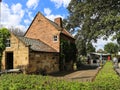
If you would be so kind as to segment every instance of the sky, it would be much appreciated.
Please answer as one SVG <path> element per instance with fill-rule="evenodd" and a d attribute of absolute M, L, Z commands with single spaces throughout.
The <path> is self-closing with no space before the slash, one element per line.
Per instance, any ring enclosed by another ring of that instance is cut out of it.
<path fill-rule="evenodd" d="M 65 18 L 68 14 L 68 12 L 66 8 L 68 5 L 70 1 L 71 0 L 2 0 L 1 6 L 0 8 L 1 21 L 2 25 L 9 27 L 13 27 L 11 26 L 17 27 L 21 29 L 26 31 L 28 27 L 32 21 L 34 17 L 37 13 L 39 11 L 45 16 L 51 20 L 54 20 L 54 18 L 59 17 Z"/>
<path fill-rule="evenodd" d="M 6 27 L 8 28 L 12 27 L 19 28 L 24 31 L 26 31 L 33 19 L 38 12 L 41 12 L 44 16 L 53 21 L 55 17 L 60 17 L 64 19 L 65 18 L 69 15 L 67 10 L 66 8 L 69 4 L 71 0 L 2 0 L 2 2 L 0 4 L 0 24 L 1 24 Z M 104 45 L 109 42 L 111 42 L 110 38 L 106 41 L 101 40 L 103 39 L 99 39 L 97 43 L 94 43 L 94 46 L 98 49 L 96 50 L 100 49 L 103 49 Z"/>

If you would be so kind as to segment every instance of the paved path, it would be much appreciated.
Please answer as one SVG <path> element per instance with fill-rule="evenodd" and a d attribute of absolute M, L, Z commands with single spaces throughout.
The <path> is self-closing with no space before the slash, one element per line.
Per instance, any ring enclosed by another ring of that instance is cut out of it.
<path fill-rule="evenodd" d="M 67 74 L 63 76 L 58 76 L 55 78 L 62 79 L 69 81 L 74 81 L 87 82 L 92 82 L 95 77 L 97 74 L 100 68 L 96 68 L 98 69 L 84 70 L 76 71 L 69 74 Z"/>
<path fill-rule="evenodd" d="M 77 71 L 75 72 L 64 76 L 64 78 L 74 81 L 83 81 L 81 82 L 91 81 L 89 82 L 93 81 L 93 80 L 98 72 L 99 69 L 97 68 L 98 69 L 90 70 L 83 70 Z"/>

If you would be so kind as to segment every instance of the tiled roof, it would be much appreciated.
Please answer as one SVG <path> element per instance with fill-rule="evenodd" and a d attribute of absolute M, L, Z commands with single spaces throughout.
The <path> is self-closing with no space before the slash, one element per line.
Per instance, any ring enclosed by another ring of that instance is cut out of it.
<path fill-rule="evenodd" d="M 65 35 L 74 39 L 74 38 L 66 29 L 62 28 L 54 22 L 46 18 L 54 27 L 61 31 L 61 33 Z"/>
<path fill-rule="evenodd" d="M 56 50 L 46 44 L 39 40 L 35 39 L 33 39 L 25 37 L 18 37 L 25 45 L 30 46 L 30 49 L 34 51 L 47 52 L 58 52 Z"/>
<path fill-rule="evenodd" d="M 54 27 L 61 31 L 63 29 L 59 26 L 54 22 L 50 20 L 45 17 Z"/>
<path fill-rule="evenodd" d="M 74 39 L 74 38 L 67 30 L 63 29 L 61 33 L 70 37 Z"/>

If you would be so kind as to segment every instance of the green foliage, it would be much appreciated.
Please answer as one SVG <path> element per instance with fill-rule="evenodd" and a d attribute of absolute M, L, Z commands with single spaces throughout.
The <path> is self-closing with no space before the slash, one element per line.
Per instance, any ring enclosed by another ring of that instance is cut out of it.
<path fill-rule="evenodd" d="M 76 39 L 76 43 L 78 47 L 78 48 L 80 52 L 82 47 L 83 51 L 82 49 L 83 52 L 85 50 L 86 52 L 83 53 L 85 53 L 87 52 L 87 44 L 93 41 L 96 42 L 98 38 L 103 37 L 106 39 L 112 34 L 116 35 L 120 34 L 119 27 L 120 29 L 120 0 L 71 0 L 71 1 L 67 8 L 69 12 L 69 15 L 67 19 L 63 21 L 65 22 L 64 27 L 65 27 L 72 32 L 77 32 Z M 119 41 L 120 41 L 119 37 L 116 37 L 118 42 Z M 81 45 L 83 46 L 80 46 Z"/>
<path fill-rule="evenodd" d="M 79 62 L 81 62 L 81 64 L 86 64 L 87 60 L 87 57 L 86 56 L 82 56 L 81 54 Z M 80 64 L 79 68 L 81 66 Z"/>
<path fill-rule="evenodd" d="M 75 62 L 76 58 L 76 47 L 75 43 L 72 43 L 63 39 L 61 39 L 61 59 L 65 59 L 66 62 L 69 62 L 70 60 L 74 60 Z"/>
<path fill-rule="evenodd" d="M 95 47 L 93 47 L 92 43 L 88 43 L 87 46 L 87 53 L 94 52 L 95 52 Z"/>
<path fill-rule="evenodd" d="M 97 52 L 100 53 L 105 53 L 107 52 L 102 49 L 98 49 Z"/>
<path fill-rule="evenodd" d="M 117 33 L 115 36 L 114 35 L 112 39 L 115 40 L 116 39 L 118 44 L 120 45 L 120 33 Z"/>
<path fill-rule="evenodd" d="M 6 46 L 6 40 L 10 35 L 9 31 L 5 28 L 1 28 L 0 31 L 0 71 L 1 69 L 1 63 L 2 53 L 4 50 Z"/>
<path fill-rule="evenodd" d="M 51 77 L 47 76 L 35 75 L 31 75 L 15 74 L 9 74 L 1 75 L 0 78 L 0 89 L 3 90 L 119 90 L 120 88 L 120 78 L 113 69 L 113 65 L 112 62 L 108 61 L 104 66 L 99 72 L 99 73 L 96 78 L 94 82 L 81 82 L 71 81 L 73 82 L 62 80 L 63 79 L 58 79 Z"/>
<path fill-rule="evenodd" d="M 108 53 L 115 54 L 118 52 L 119 48 L 119 46 L 118 45 L 111 42 L 109 43 L 108 43 L 104 46 L 104 50 Z"/>
<path fill-rule="evenodd" d="M 77 55 L 78 53 L 78 56 L 83 55 L 84 57 L 87 53 L 86 48 L 86 44 L 85 40 L 80 39 L 82 38 L 76 38 L 76 46 L 78 51 Z M 77 35 L 75 36 L 77 37 Z"/>
<path fill-rule="evenodd" d="M 66 22 L 70 24 L 74 27 L 71 28 L 81 27 L 82 29 L 80 29 L 85 31 L 83 32 L 88 32 L 88 37 L 97 37 L 102 34 L 104 33 L 104 34 L 108 36 L 114 32 L 115 31 L 119 31 L 120 25 L 120 14 L 119 16 L 120 11 L 119 8 L 120 4 L 120 0 L 106 0 L 108 1 L 102 0 L 98 0 L 100 1 L 96 0 L 92 1 L 88 0 L 71 0 L 71 1 L 68 7 L 69 13 L 70 14 L 67 21 L 69 22 Z M 81 26 L 82 24 L 82 27 Z M 98 32 L 99 31 L 101 32 Z M 95 34 L 97 35 L 94 35 Z"/>
<path fill-rule="evenodd" d="M 7 38 L 8 38 L 10 34 L 8 30 L 6 28 L 2 28 L 1 30 L 0 28 L 0 53 L 2 53 L 2 52 L 5 48 L 5 42 Z"/>
<path fill-rule="evenodd" d="M 74 82 L 68 82 L 63 80 L 57 79 L 51 77 L 36 75 L 25 75 L 19 74 L 21 75 L 8 74 L 10 75 L 2 75 L 0 78 L 0 89 L 3 90 L 77 90 L 79 88 L 87 88 L 88 85 L 86 84 Z"/>
<path fill-rule="evenodd" d="M 100 88 L 99 90 L 119 90 L 120 88 L 120 84 L 119 86 L 120 82 L 120 78 L 116 73 L 114 70 L 113 65 L 114 64 L 110 61 L 108 61 L 104 66 L 103 68 L 99 73 L 96 78 L 94 82 L 93 81 L 94 86 Z"/>
<path fill-rule="evenodd" d="M 77 38 L 76 39 L 76 46 L 78 51 L 77 55 L 78 54 L 79 57 L 81 55 L 86 56 L 87 54 L 87 53 L 91 52 L 95 52 L 95 47 L 91 44 L 93 43 L 88 42 L 90 43 L 86 43 L 86 41 L 80 38 L 80 35 L 79 38 Z M 76 34 L 76 38 L 78 36 Z"/>

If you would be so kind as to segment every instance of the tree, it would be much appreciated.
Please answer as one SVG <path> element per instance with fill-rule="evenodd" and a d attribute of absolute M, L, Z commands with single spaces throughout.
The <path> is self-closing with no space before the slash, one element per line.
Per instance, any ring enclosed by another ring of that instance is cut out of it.
<path fill-rule="evenodd" d="M 98 53 L 107 53 L 102 49 L 98 49 L 97 52 Z"/>
<path fill-rule="evenodd" d="M 0 70 L 1 68 L 1 64 L 2 54 L 6 46 L 6 40 L 10 35 L 9 31 L 5 28 L 1 28 L 3 29 L 0 29 Z"/>
<path fill-rule="evenodd" d="M 96 42 L 97 40 L 97 38 L 104 36 L 104 39 L 107 39 L 108 36 L 114 33 L 115 33 L 116 36 L 119 32 L 120 33 L 119 29 L 120 27 L 120 0 L 71 0 L 71 1 L 68 7 L 69 15 L 67 19 L 63 21 L 67 22 L 66 23 L 64 26 L 65 28 L 66 26 L 69 31 L 70 29 L 70 32 L 76 32 L 76 30 L 78 31 L 76 37 L 77 43 L 78 45 L 78 42 L 84 41 L 84 48 L 86 48 L 88 43 L 94 41 Z M 82 38 L 80 38 L 81 36 L 79 35 L 82 35 Z M 78 49 L 80 49 L 79 47 Z M 77 39 L 78 38 L 80 39 Z"/>
<path fill-rule="evenodd" d="M 26 33 L 18 28 L 10 27 L 12 28 L 9 28 L 10 31 L 17 36 L 24 36 L 24 33 Z"/>
<path fill-rule="evenodd" d="M 118 45 L 111 42 L 109 43 L 108 43 L 104 46 L 104 50 L 109 53 L 114 54 L 116 54 L 119 50 L 119 46 Z"/>
<path fill-rule="evenodd" d="M 118 35 L 113 36 L 112 40 L 113 39 L 114 40 L 115 38 L 117 42 L 120 46 L 120 33 L 116 34 Z"/>
<path fill-rule="evenodd" d="M 95 47 L 91 44 L 93 43 L 88 43 L 87 48 L 87 53 L 94 52 L 95 52 Z"/>

